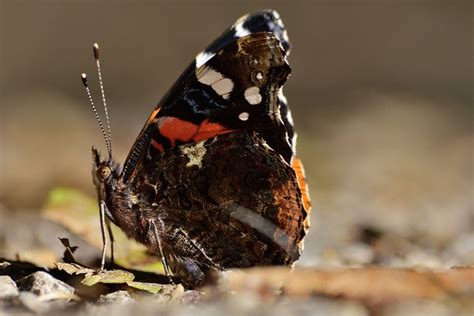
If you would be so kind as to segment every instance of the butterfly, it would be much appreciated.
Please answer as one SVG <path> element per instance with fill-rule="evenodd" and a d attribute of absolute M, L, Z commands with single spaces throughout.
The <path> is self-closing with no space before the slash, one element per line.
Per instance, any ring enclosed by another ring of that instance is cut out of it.
<path fill-rule="evenodd" d="M 176 275 L 188 288 L 202 285 L 213 271 L 267 265 L 291 265 L 298 259 L 303 249 L 303 241 L 309 227 L 310 202 L 302 164 L 295 156 L 296 135 L 291 114 L 282 89 L 291 71 L 288 61 L 290 45 L 287 33 L 280 17 L 275 10 L 265 10 L 245 15 L 239 19 L 197 56 L 153 110 L 132 147 L 123 167 L 113 160 L 109 121 L 101 77 L 98 44 L 94 49 L 107 122 L 107 132 L 102 124 L 92 101 L 85 74 L 82 78 L 106 142 L 108 157 L 103 159 L 93 146 L 93 180 L 98 193 L 102 234 L 104 243 L 101 268 L 104 268 L 107 245 L 106 228 L 113 243 L 110 227 L 110 221 L 121 228 L 128 236 L 147 246 L 150 251 L 160 256 L 167 276 Z"/>

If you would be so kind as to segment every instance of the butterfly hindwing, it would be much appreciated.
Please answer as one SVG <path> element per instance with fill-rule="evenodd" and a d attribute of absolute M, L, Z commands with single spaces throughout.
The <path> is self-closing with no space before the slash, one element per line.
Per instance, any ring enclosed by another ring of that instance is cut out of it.
<path fill-rule="evenodd" d="M 141 214 L 147 214 L 159 218 L 163 223 L 162 240 L 165 252 L 170 258 L 172 270 L 186 282 L 199 283 L 204 267 L 222 270 L 234 267 L 248 267 L 258 265 L 287 265 L 298 259 L 302 250 L 302 241 L 305 235 L 305 224 L 308 214 L 305 209 L 295 171 L 284 161 L 283 157 L 266 144 L 265 140 L 252 130 L 239 133 L 230 133 L 208 140 L 182 145 L 162 153 L 159 159 L 148 165 L 136 178 L 132 195 L 143 196 L 147 191 L 147 199 L 152 200 L 158 207 L 151 210 L 149 204 L 143 203 Z"/>

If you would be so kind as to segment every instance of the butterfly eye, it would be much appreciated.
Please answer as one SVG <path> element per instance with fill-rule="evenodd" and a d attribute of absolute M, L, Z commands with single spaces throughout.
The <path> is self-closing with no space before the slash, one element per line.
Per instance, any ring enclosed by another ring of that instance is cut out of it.
<path fill-rule="evenodd" d="M 97 176 L 100 181 L 103 181 L 108 178 L 111 173 L 111 169 L 107 166 L 103 166 L 97 170 Z"/>

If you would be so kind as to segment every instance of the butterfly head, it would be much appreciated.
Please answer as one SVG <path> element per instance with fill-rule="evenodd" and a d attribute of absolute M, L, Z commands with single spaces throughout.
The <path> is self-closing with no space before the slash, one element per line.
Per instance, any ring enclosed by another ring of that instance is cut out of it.
<path fill-rule="evenodd" d="M 95 187 L 96 186 L 99 196 L 99 200 L 107 201 L 107 193 L 116 188 L 118 180 L 120 176 L 120 168 L 118 164 L 111 158 L 106 159 L 102 159 L 100 154 L 96 148 L 92 146 L 92 157 L 93 161 L 92 172 L 92 176 Z"/>

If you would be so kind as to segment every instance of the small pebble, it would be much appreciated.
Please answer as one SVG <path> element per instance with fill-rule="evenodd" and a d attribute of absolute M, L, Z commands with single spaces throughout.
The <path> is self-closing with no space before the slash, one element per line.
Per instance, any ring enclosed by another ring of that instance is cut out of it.
<path fill-rule="evenodd" d="M 0 276 L 0 299 L 15 297 L 19 295 L 19 292 L 15 282 L 13 280 L 10 276 Z"/>
<path fill-rule="evenodd" d="M 195 290 L 188 290 L 184 292 L 181 301 L 185 304 L 192 304 L 198 302 L 201 297 L 202 296 L 200 292 Z"/>
<path fill-rule="evenodd" d="M 135 302 L 135 301 L 127 291 L 117 291 L 105 295 L 101 295 L 98 301 L 99 304 L 119 304 Z"/>
<path fill-rule="evenodd" d="M 20 289 L 24 291 L 28 291 L 40 296 L 48 295 L 74 294 L 75 289 L 69 285 L 55 278 L 49 274 L 42 271 L 38 271 L 18 281 Z"/>

